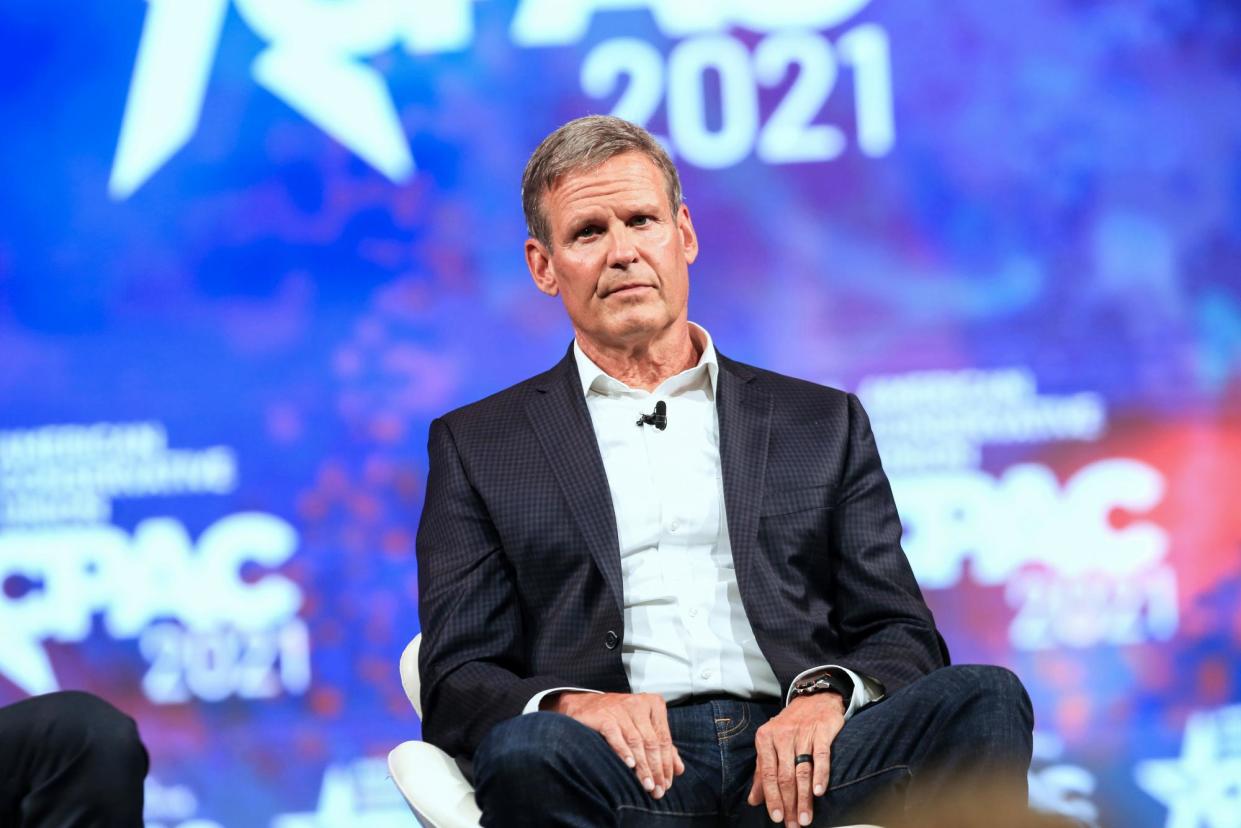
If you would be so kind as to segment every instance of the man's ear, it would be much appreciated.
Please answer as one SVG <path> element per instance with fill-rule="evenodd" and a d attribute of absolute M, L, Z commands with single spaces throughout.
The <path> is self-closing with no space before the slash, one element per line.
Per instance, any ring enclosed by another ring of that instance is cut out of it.
<path fill-rule="evenodd" d="M 685 259 L 687 263 L 693 263 L 699 250 L 698 239 L 692 223 L 688 206 L 682 203 L 677 213 L 676 223 L 683 249 Z"/>
<path fill-rule="evenodd" d="M 532 238 L 526 240 L 524 252 L 528 268 L 538 290 L 550 296 L 557 296 L 559 292 L 559 287 L 553 272 L 550 253 L 541 242 Z"/>

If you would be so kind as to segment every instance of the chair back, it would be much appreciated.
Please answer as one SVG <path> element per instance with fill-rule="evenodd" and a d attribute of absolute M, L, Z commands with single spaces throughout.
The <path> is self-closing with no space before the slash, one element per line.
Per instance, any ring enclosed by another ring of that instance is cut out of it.
<path fill-rule="evenodd" d="M 422 708 L 420 694 L 420 679 L 418 665 L 418 659 L 421 640 L 421 632 L 411 640 L 404 650 L 400 659 L 400 675 L 403 687 L 408 698 L 420 719 L 422 718 Z"/>

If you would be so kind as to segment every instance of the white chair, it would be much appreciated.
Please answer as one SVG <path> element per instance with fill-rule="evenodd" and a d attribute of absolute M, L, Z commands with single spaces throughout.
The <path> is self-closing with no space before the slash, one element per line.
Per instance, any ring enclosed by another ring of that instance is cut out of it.
<path fill-rule="evenodd" d="M 425 742 L 412 740 L 400 744 L 388 754 L 388 765 L 391 777 L 420 823 L 428 828 L 479 828 L 481 813 L 474 799 L 474 790 L 451 757 L 435 746 Z M 421 637 L 419 633 L 405 649 L 400 660 L 400 675 L 405 692 L 418 715 L 422 716 L 418 659 Z"/>
<path fill-rule="evenodd" d="M 420 823 L 428 828 L 480 828 L 481 813 L 474 798 L 474 791 L 452 758 L 438 748 L 426 742 L 410 740 L 401 744 L 389 753 L 388 764 L 391 777 Z M 418 656 L 421 640 L 420 633 L 405 648 L 400 661 L 400 675 L 405 692 L 418 715 L 422 716 Z M 851 828 L 877 828 L 859 825 Z"/>

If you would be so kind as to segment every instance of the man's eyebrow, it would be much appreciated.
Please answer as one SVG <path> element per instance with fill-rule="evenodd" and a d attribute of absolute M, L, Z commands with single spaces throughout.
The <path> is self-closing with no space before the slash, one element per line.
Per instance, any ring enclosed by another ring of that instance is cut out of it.
<path fill-rule="evenodd" d="M 630 213 L 654 216 L 658 216 L 661 210 L 662 204 L 658 201 L 651 201 L 649 202 L 636 202 L 628 207 Z"/>
<path fill-rule="evenodd" d="M 596 213 L 584 213 L 577 216 L 571 217 L 567 223 L 567 227 L 571 229 L 578 229 L 593 224 L 597 224 L 601 222 L 600 216 Z"/>

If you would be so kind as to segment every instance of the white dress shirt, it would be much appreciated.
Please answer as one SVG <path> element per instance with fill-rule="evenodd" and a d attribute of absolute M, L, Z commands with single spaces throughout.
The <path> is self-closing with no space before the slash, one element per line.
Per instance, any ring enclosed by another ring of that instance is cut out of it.
<path fill-rule="evenodd" d="M 621 657 L 632 691 L 658 693 L 669 703 L 704 694 L 723 694 L 759 700 L 779 699 L 780 684 L 759 647 L 741 601 L 726 520 L 715 400 L 719 366 L 713 343 L 706 330 L 690 322 L 692 339 L 701 356 L 697 365 L 663 381 L 653 392 L 632 388 L 604 373 L 574 342 L 574 355 L 609 485 L 617 524 L 622 579 L 624 632 Z M 854 682 L 853 698 L 847 700 L 846 717 L 879 694 L 857 674 L 839 666 Z M 659 399 L 667 403 L 667 429 L 637 424 L 640 415 L 650 413 Z M 527 704 L 523 712 L 535 712 L 546 694 L 581 689 L 565 687 L 538 692 Z M 797 680 L 835 665 L 818 665 L 797 676 Z"/>

